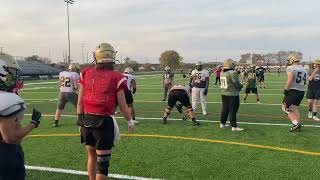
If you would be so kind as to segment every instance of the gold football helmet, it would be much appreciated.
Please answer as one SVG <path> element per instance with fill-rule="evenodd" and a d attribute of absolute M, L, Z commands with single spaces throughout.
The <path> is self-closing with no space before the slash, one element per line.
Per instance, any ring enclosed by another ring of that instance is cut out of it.
<path fill-rule="evenodd" d="M 94 54 L 94 59 L 95 63 L 115 63 L 115 60 L 117 51 L 114 50 L 113 46 L 107 43 L 102 43 L 95 49 Z"/>
<path fill-rule="evenodd" d="M 295 62 L 300 62 L 301 58 L 301 56 L 300 55 L 296 53 L 291 53 L 293 54 L 289 54 L 288 57 L 288 64 L 290 65 L 294 63 Z"/>
<path fill-rule="evenodd" d="M 235 62 L 231 59 L 226 59 L 225 61 L 224 59 L 223 68 L 226 69 L 234 69 L 235 67 Z"/>

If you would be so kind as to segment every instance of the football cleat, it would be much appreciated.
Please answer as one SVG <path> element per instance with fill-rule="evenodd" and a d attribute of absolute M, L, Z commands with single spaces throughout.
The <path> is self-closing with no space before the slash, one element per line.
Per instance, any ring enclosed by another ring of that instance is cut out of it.
<path fill-rule="evenodd" d="M 200 125 L 200 123 L 195 120 L 192 120 L 192 124 L 195 125 Z"/>
<path fill-rule="evenodd" d="M 301 129 L 301 123 L 296 124 L 298 125 L 293 125 L 290 130 L 290 132 L 294 132 L 302 130 Z"/>
<path fill-rule="evenodd" d="M 228 124 L 224 124 L 220 123 L 220 128 L 224 129 L 225 128 L 229 127 L 229 125 Z"/>
<path fill-rule="evenodd" d="M 308 113 L 308 118 L 311 119 L 313 118 L 313 114 L 310 110 Z"/>
<path fill-rule="evenodd" d="M 320 118 L 316 117 L 318 116 L 313 116 L 312 119 L 316 121 L 320 121 Z"/>
<path fill-rule="evenodd" d="M 232 127 L 232 131 L 243 131 L 245 129 L 237 127 Z"/>
<path fill-rule="evenodd" d="M 58 121 L 55 121 L 53 125 L 51 126 L 54 127 L 58 127 Z"/>
<path fill-rule="evenodd" d="M 162 122 L 162 124 L 167 124 L 168 123 L 167 119 L 163 119 Z"/>

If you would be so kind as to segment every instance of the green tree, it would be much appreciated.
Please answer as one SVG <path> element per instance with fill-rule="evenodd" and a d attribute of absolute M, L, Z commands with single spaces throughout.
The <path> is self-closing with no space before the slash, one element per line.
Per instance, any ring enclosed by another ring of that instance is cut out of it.
<path fill-rule="evenodd" d="M 170 50 L 163 52 L 160 57 L 159 60 L 159 61 L 162 67 L 169 66 L 172 68 L 179 68 L 180 66 L 180 61 L 181 63 L 183 58 L 175 51 L 173 50 Z"/>
<path fill-rule="evenodd" d="M 25 60 L 28 61 L 39 62 L 43 62 L 39 56 L 37 55 L 31 55 L 33 56 L 26 57 Z"/>

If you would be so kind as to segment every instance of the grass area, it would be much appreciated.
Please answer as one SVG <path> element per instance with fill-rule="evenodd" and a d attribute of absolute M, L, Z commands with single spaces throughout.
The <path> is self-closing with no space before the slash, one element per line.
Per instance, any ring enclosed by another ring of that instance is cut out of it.
<path fill-rule="evenodd" d="M 296 133 L 289 133 L 289 126 L 253 124 L 239 124 L 246 130 L 242 132 L 233 132 L 229 129 L 220 129 L 219 124 L 212 121 L 219 121 L 221 106 L 220 89 L 213 87 L 212 81 L 207 98 L 209 115 L 205 116 L 198 114 L 197 119 L 205 120 L 210 122 L 201 122 L 201 126 L 194 126 L 188 121 L 169 121 L 169 125 L 163 125 L 159 122 L 167 103 L 159 101 L 163 98 L 160 76 L 137 76 L 138 91 L 134 97 L 137 117 L 141 117 L 135 135 L 150 135 L 149 137 L 131 136 L 123 136 L 121 141 L 116 142 L 110 168 L 111 173 L 142 177 L 166 179 L 320 179 L 320 153 L 319 148 L 320 144 L 318 127 L 303 127 L 302 132 Z M 84 148 L 80 143 L 80 138 L 76 136 L 68 137 L 64 136 L 60 137 L 55 136 L 51 137 L 27 137 L 23 142 L 27 165 L 60 168 L 86 171 L 86 156 Z M 255 123 L 290 124 L 280 107 L 282 101 L 285 76 L 278 77 L 274 74 L 267 74 L 266 78 L 267 88 L 258 90 L 262 104 L 256 104 L 254 95 L 249 96 L 246 104 L 241 104 L 238 118 L 238 122 Z M 45 115 L 53 115 L 55 111 L 58 92 L 57 84 L 52 81 L 32 81 L 32 83 L 45 83 L 43 84 L 29 84 L 21 94 L 28 104 L 28 109 L 26 113 L 30 113 L 33 107 L 37 108 Z M 31 135 L 56 134 L 76 134 L 80 131 L 75 125 L 76 117 L 63 117 L 59 128 L 51 128 L 54 118 L 50 116 L 44 116 L 39 128 L 33 131 Z M 27 179 L 35 180 L 46 179 L 87 179 L 83 176 L 27 170 Z M 307 107 L 301 106 L 303 125 L 320 125 L 320 124 L 307 119 Z M 123 119 L 118 118 L 121 133 L 126 135 L 126 124 Z M 75 108 L 68 104 L 64 113 L 68 115 L 76 115 Z M 170 119 L 181 119 L 182 115 L 175 110 L 170 115 Z M 189 80 L 177 75 L 175 81 L 185 85 Z M 308 155 L 302 152 L 314 152 L 319 155 Z M 209 141 L 201 141 L 189 138 L 205 139 Z M 299 149 L 302 153 L 288 151 Z M 267 146 L 275 149 L 263 148 Z M 30 115 L 24 118 L 29 119 Z"/>

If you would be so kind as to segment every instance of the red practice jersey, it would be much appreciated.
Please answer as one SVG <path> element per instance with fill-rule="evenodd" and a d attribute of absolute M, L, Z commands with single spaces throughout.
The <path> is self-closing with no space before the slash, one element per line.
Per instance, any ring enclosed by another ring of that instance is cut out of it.
<path fill-rule="evenodd" d="M 83 97 L 84 111 L 86 113 L 98 115 L 107 116 L 114 115 L 117 105 L 117 92 L 121 90 L 128 91 L 126 79 L 121 73 L 115 71 L 109 70 L 98 69 L 94 68 L 90 68 L 84 69 L 81 73 L 80 78 L 80 82 L 84 87 L 84 93 Z"/>

